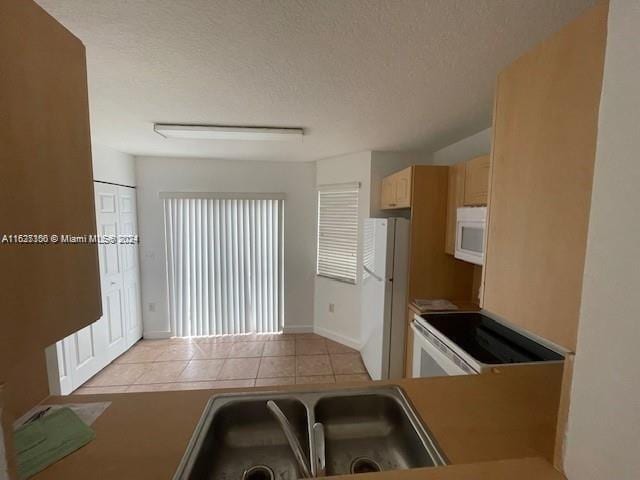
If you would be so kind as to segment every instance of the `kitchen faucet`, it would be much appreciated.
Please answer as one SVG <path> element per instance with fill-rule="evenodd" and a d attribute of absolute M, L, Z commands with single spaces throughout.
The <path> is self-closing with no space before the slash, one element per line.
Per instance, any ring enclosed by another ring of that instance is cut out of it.
<path fill-rule="evenodd" d="M 282 411 L 273 400 L 268 400 L 266 404 L 268 409 L 277 421 L 282 429 L 288 443 L 300 468 L 303 478 L 314 478 L 299 441 L 289 421 Z M 324 428 L 323 423 L 315 423 L 313 426 L 313 441 L 315 445 L 316 452 L 314 461 L 316 466 L 316 477 L 325 477 L 325 451 Z"/>

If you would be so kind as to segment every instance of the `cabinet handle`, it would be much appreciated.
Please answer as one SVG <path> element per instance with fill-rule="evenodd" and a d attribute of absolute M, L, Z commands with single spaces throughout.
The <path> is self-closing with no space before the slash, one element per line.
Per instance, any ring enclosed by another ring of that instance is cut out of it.
<path fill-rule="evenodd" d="M 390 203 L 389 205 L 390 207 L 394 207 L 397 205 L 394 203 Z"/>

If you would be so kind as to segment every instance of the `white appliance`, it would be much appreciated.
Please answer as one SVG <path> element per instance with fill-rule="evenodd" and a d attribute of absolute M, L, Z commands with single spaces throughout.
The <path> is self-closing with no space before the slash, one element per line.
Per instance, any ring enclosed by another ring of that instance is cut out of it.
<path fill-rule="evenodd" d="M 462 207 L 457 209 L 456 224 L 455 247 L 455 257 L 459 259 L 480 265 L 484 264 L 484 245 L 487 209 L 486 207 Z"/>
<path fill-rule="evenodd" d="M 414 320 L 410 325 L 414 335 L 412 366 L 412 377 L 415 378 L 477 374 L 460 356 L 456 354 L 451 345 L 444 342 L 442 338 L 435 332 L 419 321 L 420 317 L 416 315 Z"/>
<path fill-rule="evenodd" d="M 404 344 L 404 328 L 406 320 L 406 292 L 408 268 L 409 221 L 403 218 L 371 218 L 364 221 L 364 245 L 361 308 L 361 319 L 363 347 L 361 351 L 363 360 L 371 378 L 375 380 L 401 378 L 403 374 Z"/>
<path fill-rule="evenodd" d="M 414 336 L 413 346 L 412 377 L 430 377 L 475 374 L 489 371 L 496 366 L 536 364 L 542 362 L 563 362 L 563 354 L 547 342 L 488 315 L 486 311 L 476 312 L 451 311 L 428 313 L 414 316 L 411 326 Z"/>

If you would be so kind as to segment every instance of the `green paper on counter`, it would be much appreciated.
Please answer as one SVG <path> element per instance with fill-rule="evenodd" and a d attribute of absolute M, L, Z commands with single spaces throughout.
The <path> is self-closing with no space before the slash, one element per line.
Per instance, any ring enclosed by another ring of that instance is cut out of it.
<path fill-rule="evenodd" d="M 83 422 L 70 408 L 65 407 L 53 411 L 41 418 L 22 426 L 15 431 L 15 444 L 18 460 L 18 472 L 21 479 L 27 479 L 88 443 L 96 437 L 94 431 Z"/>

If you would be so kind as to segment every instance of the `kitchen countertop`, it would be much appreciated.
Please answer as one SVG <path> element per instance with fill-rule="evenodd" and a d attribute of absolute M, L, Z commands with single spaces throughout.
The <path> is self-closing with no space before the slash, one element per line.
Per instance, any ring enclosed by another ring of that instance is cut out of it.
<path fill-rule="evenodd" d="M 422 311 L 416 304 L 414 299 L 408 303 L 408 308 L 418 315 L 429 313 L 458 312 L 473 312 L 480 311 L 480 307 L 475 303 L 469 301 L 459 300 L 451 300 L 451 304 L 452 303 L 459 308 L 456 310 L 436 310 Z"/>
<path fill-rule="evenodd" d="M 406 379 L 395 382 L 375 382 L 396 384 L 403 388 L 416 410 L 435 437 L 453 467 L 447 467 L 369 474 L 371 478 L 490 479 L 512 478 L 516 471 L 520 479 L 554 480 L 565 478 L 551 467 L 562 373 L 562 364 L 502 367 L 489 374 L 425 379 Z M 104 479 L 171 479 L 207 401 L 214 394 L 222 391 L 186 391 L 50 397 L 44 403 L 72 403 L 98 401 L 112 401 L 111 405 L 93 425 L 96 435 L 94 441 L 35 476 L 36 480 L 97 478 Z M 253 390 L 272 391 L 333 389 L 337 385 L 266 387 Z M 519 459 L 511 462 L 499 462 L 506 459 Z M 540 457 L 545 460 L 533 460 L 528 457 Z M 224 392 L 247 390 L 231 389 Z"/>

